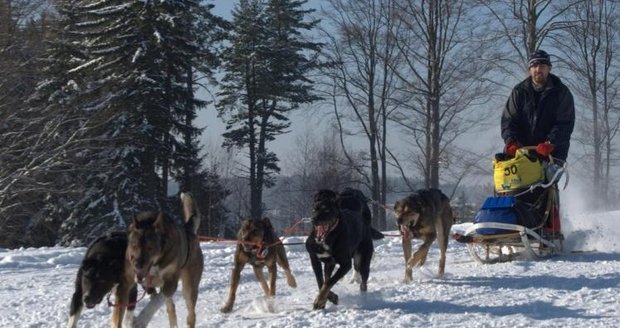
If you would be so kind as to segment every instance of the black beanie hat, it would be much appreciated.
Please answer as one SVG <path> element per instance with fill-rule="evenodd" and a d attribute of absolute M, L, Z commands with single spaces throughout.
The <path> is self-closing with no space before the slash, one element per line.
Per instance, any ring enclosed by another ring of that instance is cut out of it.
<path fill-rule="evenodd" d="M 528 67 L 530 67 L 536 64 L 545 64 L 551 66 L 552 66 L 551 63 L 549 54 L 542 50 L 537 50 L 530 54 L 528 62 Z"/>

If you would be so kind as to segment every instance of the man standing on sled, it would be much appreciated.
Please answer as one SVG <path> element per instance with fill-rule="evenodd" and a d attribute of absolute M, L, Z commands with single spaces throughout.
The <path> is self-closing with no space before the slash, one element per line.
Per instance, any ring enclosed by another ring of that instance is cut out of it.
<path fill-rule="evenodd" d="M 573 97 L 567 86 L 563 84 L 558 77 L 550 73 L 552 65 L 548 54 L 542 50 L 535 50 L 528 59 L 529 77 L 514 87 L 504 109 L 501 120 L 501 134 L 505 144 L 504 152 L 509 156 L 515 156 L 517 149 L 526 146 L 535 146 L 535 150 L 543 160 L 548 160 L 550 155 L 556 164 L 563 165 L 566 160 L 570 144 L 570 138 L 574 128 L 575 116 Z M 556 205 L 551 213 L 547 213 L 551 207 L 541 206 L 540 211 L 543 216 L 550 215 L 551 219 L 547 221 L 546 226 L 552 233 L 560 233 L 560 225 L 558 208 L 557 185 L 554 185 Z M 532 193 L 523 195 L 519 199 L 534 204 L 538 198 L 542 197 L 544 190 L 536 190 Z"/>
<path fill-rule="evenodd" d="M 529 69 L 529 77 L 515 86 L 506 104 L 501 120 L 501 134 L 505 144 L 504 152 L 513 157 L 517 149 L 523 146 L 536 146 L 536 150 L 542 157 L 553 156 L 554 160 L 561 160 L 562 165 L 566 160 L 570 144 L 570 138 L 574 128 L 575 116 L 573 97 L 567 86 L 563 84 L 558 77 L 549 73 L 552 67 L 549 55 L 544 50 L 536 50 L 530 55 L 528 63 Z"/>

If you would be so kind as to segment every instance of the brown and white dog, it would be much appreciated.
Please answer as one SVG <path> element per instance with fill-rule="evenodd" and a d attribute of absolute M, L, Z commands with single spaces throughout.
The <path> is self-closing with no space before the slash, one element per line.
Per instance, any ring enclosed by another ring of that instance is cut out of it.
<path fill-rule="evenodd" d="M 450 204 L 449 198 L 438 189 L 420 189 L 401 200 L 397 201 L 394 206 L 397 223 L 401 231 L 403 251 L 406 264 L 405 277 L 405 282 L 410 282 L 412 279 L 412 269 L 417 266 L 421 266 L 425 263 L 429 249 L 433 241 L 437 239 L 439 243 L 440 251 L 439 269 L 438 276 L 442 277 L 445 271 L 446 251 L 449 239 L 450 230 L 453 223 L 453 214 Z M 422 243 L 418 250 L 411 256 L 411 238 L 417 238 L 422 239 Z"/>
<path fill-rule="evenodd" d="M 181 197 L 183 205 L 184 219 L 184 224 L 177 224 L 163 212 L 144 212 L 135 217 L 128 230 L 128 241 L 127 256 L 136 273 L 136 281 L 148 291 L 154 292 L 157 287 L 160 291 L 152 294 L 149 302 L 134 321 L 134 327 L 145 327 L 165 301 L 167 310 L 170 327 L 177 327 L 177 319 L 173 296 L 177 288 L 179 280 L 182 280 L 182 289 L 188 313 L 186 320 L 186 327 L 195 327 L 196 317 L 195 309 L 200 281 L 203 270 L 203 256 L 196 233 L 200 222 L 200 215 L 192 197 L 189 193 L 182 193 Z"/>
<path fill-rule="evenodd" d="M 102 301 L 106 294 L 114 290 L 117 305 L 112 309 L 111 326 L 117 328 L 122 327 L 123 316 L 125 315 L 125 323 L 131 325 L 137 294 L 136 285 L 134 281 L 134 274 L 132 266 L 126 259 L 125 253 L 127 248 L 127 232 L 109 232 L 99 237 L 89 245 L 80 265 L 75 282 L 75 290 L 72 296 L 68 324 L 68 328 L 75 328 L 84 307 L 93 308 Z"/>
<path fill-rule="evenodd" d="M 284 246 L 276 234 L 272 225 L 268 218 L 263 218 L 259 220 L 251 219 L 244 221 L 238 233 L 238 241 L 234 257 L 234 266 L 231 275 L 231 282 L 228 299 L 225 304 L 221 309 L 221 312 L 227 313 L 231 311 L 233 307 L 242 269 L 248 263 L 253 266 L 254 273 L 258 281 L 266 296 L 271 298 L 275 297 L 276 289 L 277 264 L 283 269 L 286 276 L 288 285 L 293 288 L 297 286 L 296 281 L 290 269 Z M 263 275 L 263 267 L 267 266 L 269 275 L 269 287 Z"/>

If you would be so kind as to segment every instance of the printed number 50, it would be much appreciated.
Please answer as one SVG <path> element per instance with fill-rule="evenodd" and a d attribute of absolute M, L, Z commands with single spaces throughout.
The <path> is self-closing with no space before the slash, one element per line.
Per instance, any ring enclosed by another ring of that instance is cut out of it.
<path fill-rule="evenodd" d="M 517 174 L 517 167 L 516 165 L 512 165 L 509 167 L 505 168 L 504 173 L 505 171 L 505 176 L 508 176 L 512 174 L 512 175 Z"/>

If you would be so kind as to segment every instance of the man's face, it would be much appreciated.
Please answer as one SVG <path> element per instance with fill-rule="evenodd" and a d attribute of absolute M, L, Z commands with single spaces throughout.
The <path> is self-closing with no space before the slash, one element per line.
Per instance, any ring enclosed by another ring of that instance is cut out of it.
<path fill-rule="evenodd" d="M 551 68 L 549 65 L 545 64 L 534 64 L 529 68 L 529 72 L 535 85 L 544 85 L 546 82 Z"/>

